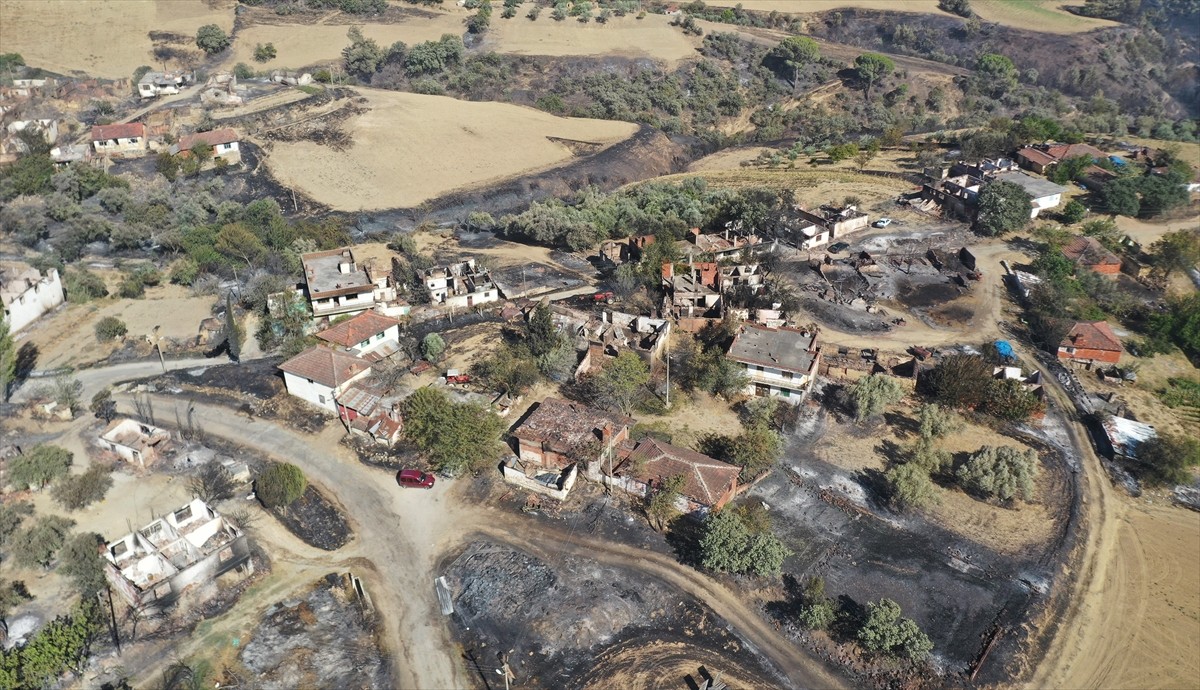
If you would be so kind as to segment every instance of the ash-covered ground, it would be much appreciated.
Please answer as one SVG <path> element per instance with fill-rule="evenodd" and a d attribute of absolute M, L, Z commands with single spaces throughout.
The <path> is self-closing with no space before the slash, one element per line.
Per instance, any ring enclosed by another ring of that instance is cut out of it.
<path fill-rule="evenodd" d="M 509 652 L 508 661 L 522 688 L 649 687 L 682 688 L 702 677 L 700 668 L 721 671 L 732 688 L 778 687 L 780 682 L 762 659 L 727 629 L 725 623 L 700 602 L 634 570 L 609 567 L 564 554 L 545 560 L 491 540 L 476 540 L 444 571 L 454 603 L 454 630 L 465 651 L 465 662 L 474 673 L 478 688 L 503 688 L 503 678 L 495 674 L 501 652 Z"/>
<path fill-rule="evenodd" d="M 341 690 L 384 690 L 393 686 L 388 666 L 376 641 L 373 620 L 361 612 L 352 592 L 341 586 L 342 579 L 331 574 L 302 596 L 283 601 L 270 607 L 241 653 L 241 663 L 255 675 L 251 686 L 263 690 L 290 690 L 294 688 L 337 688 Z"/>

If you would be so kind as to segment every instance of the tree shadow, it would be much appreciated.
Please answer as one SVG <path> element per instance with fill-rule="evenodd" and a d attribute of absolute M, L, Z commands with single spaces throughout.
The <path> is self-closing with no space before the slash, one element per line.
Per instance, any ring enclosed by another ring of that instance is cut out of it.
<path fill-rule="evenodd" d="M 20 382 L 24 382 L 33 371 L 37 363 L 40 352 L 35 344 L 28 342 L 24 342 L 18 350 L 16 359 L 14 372 L 16 381 Z"/>
<path fill-rule="evenodd" d="M 917 420 L 908 416 L 893 412 L 885 412 L 883 416 L 886 422 L 895 432 L 898 437 L 905 438 L 918 435 L 920 431 L 920 426 Z"/>
<path fill-rule="evenodd" d="M 898 443 L 889 439 L 883 439 L 878 446 L 876 446 L 875 451 L 886 459 L 889 465 L 900 462 L 905 458 L 906 452 Z"/>
<path fill-rule="evenodd" d="M 839 642 L 847 642 L 856 640 L 858 632 L 866 619 L 866 608 L 848 595 L 840 594 L 836 600 L 837 614 L 833 623 L 829 629 L 830 635 Z"/>
<path fill-rule="evenodd" d="M 795 618 L 800 612 L 804 604 L 804 590 L 803 583 L 792 574 L 783 574 L 784 599 L 766 603 L 764 608 L 769 615 L 782 623 Z"/>
<path fill-rule="evenodd" d="M 862 486 L 872 503 L 878 508 L 885 508 L 891 495 L 890 486 L 883 471 L 873 468 L 864 468 L 853 475 L 852 479 Z"/>
<path fill-rule="evenodd" d="M 702 558 L 700 544 L 704 534 L 704 526 L 702 522 L 688 516 L 680 516 L 671 522 L 665 536 L 666 541 L 672 548 L 678 561 L 682 564 L 697 568 L 701 567 Z"/>

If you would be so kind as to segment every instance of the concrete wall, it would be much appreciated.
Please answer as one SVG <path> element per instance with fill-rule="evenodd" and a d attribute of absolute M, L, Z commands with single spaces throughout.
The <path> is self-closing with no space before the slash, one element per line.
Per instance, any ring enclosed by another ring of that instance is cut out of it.
<path fill-rule="evenodd" d="M 502 474 L 505 481 L 518 487 L 564 501 L 576 482 L 578 474 L 577 465 L 571 466 L 562 482 L 562 489 L 554 488 L 527 476 L 521 471 L 507 465 L 502 466 Z"/>
<path fill-rule="evenodd" d="M 288 372 L 284 372 L 285 385 L 288 393 L 333 413 L 337 412 L 333 393 L 333 389 L 316 382 L 300 377 Z"/>
<path fill-rule="evenodd" d="M 9 324 L 10 332 L 16 332 L 34 322 L 44 314 L 54 309 L 66 300 L 57 268 L 51 270 L 30 288 L 26 290 L 12 302 L 4 307 L 6 320 Z"/>

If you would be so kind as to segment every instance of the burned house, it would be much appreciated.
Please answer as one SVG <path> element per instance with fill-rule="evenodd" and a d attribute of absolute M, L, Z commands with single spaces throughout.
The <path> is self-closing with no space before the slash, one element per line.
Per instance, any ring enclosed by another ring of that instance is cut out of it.
<path fill-rule="evenodd" d="M 170 72 L 149 71 L 142 76 L 137 85 L 139 96 L 144 99 L 155 98 L 162 95 L 172 95 L 179 94 L 181 89 L 193 80 L 193 74 L 180 71 Z"/>
<path fill-rule="evenodd" d="M 718 290 L 720 277 L 718 265 L 714 262 L 690 262 L 687 271 L 676 272 L 674 264 L 666 263 L 662 264 L 662 284 L 665 293 L 663 311 L 675 318 L 719 318 L 721 309 L 721 295 Z"/>
<path fill-rule="evenodd" d="M 825 350 L 820 358 L 819 373 L 828 378 L 849 381 L 855 381 L 874 374 L 883 374 L 893 377 L 910 389 L 915 388 L 918 367 L 915 356 L 882 352 L 872 348 L 854 348 L 842 346 L 835 351 Z"/>
<path fill-rule="evenodd" d="M 24 263 L 1 262 L 0 270 L 0 319 L 8 323 L 9 333 L 14 333 L 32 324 L 65 302 L 65 295 L 58 269 L 50 268 L 44 273 Z"/>
<path fill-rule="evenodd" d="M 752 233 L 746 233 L 734 228 L 727 227 L 720 233 L 703 234 L 699 228 L 690 229 L 687 239 L 694 250 L 706 255 L 710 255 L 717 261 L 729 258 L 733 258 L 746 251 L 754 253 L 768 249 L 763 244 L 762 238 Z"/>
<path fill-rule="evenodd" d="M 548 398 L 534 410 L 511 432 L 520 461 L 532 467 L 564 470 L 577 463 L 589 465 L 611 461 L 617 445 L 626 440 L 635 420 L 626 416 L 597 409 L 558 398 Z"/>
<path fill-rule="evenodd" d="M 158 459 L 170 447 L 171 435 L 169 431 L 131 419 L 122 419 L 113 421 L 99 437 L 99 445 L 105 449 L 114 453 L 126 461 L 137 465 L 142 468 Z"/>
<path fill-rule="evenodd" d="M 498 301 L 502 298 L 500 290 L 491 278 L 490 271 L 477 267 L 475 259 L 471 258 L 451 265 L 437 267 L 426 270 L 424 277 L 425 286 L 429 293 L 432 304 L 439 306 L 459 307 L 469 309 L 482 304 Z"/>
<path fill-rule="evenodd" d="M 1139 446 L 1149 440 L 1158 436 L 1154 426 L 1130 419 L 1114 415 L 1106 415 L 1100 423 L 1104 436 L 1104 440 L 1110 455 L 1114 459 L 1136 460 Z"/>
<path fill-rule="evenodd" d="M 720 277 L 719 284 L 720 291 L 724 293 L 739 289 L 743 289 L 752 294 L 757 294 L 765 285 L 765 271 L 757 264 L 741 264 L 743 265 L 723 266 L 719 268 Z"/>
<path fill-rule="evenodd" d="M 854 205 L 839 207 L 824 205 L 815 213 L 802 209 L 795 211 L 798 220 L 792 233 L 793 243 L 801 249 L 807 250 L 829 243 L 850 233 L 866 229 L 869 224 L 869 216 L 865 213 L 859 212 Z"/>
<path fill-rule="evenodd" d="M 919 206 L 924 210 L 933 210 L 939 206 L 945 216 L 971 221 L 975 218 L 979 193 L 985 183 L 985 180 L 966 174 L 927 181 L 922 187 L 922 198 L 924 202 Z"/>
<path fill-rule="evenodd" d="M 663 353 L 669 342 L 671 327 L 669 320 L 605 310 L 598 321 L 590 320 L 581 329 L 581 335 L 587 339 L 587 349 L 576 372 L 576 377 L 599 369 L 610 359 L 625 351 L 632 351 L 645 360 L 653 372 L 660 364 Z"/>
<path fill-rule="evenodd" d="M 743 367 L 748 382 L 744 393 L 756 396 L 777 396 L 792 404 L 799 404 L 810 389 L 819 371 L 822 351 L 817 344 L 817 332 L 783 327 L 771 328 L 745 323 L 739 330 L 726 356 Z"/>
<path fill-rule="evenodd" d="M 136 609 L 160 611 L 175 604 L 182 594 L 192 586 L 205 584 L 233 570 L 248 574 L 253 572 L 250 548 L 244 532 L 198 498 L 188 504 L 105 546 L 105 575 L 110 584 Z"/>

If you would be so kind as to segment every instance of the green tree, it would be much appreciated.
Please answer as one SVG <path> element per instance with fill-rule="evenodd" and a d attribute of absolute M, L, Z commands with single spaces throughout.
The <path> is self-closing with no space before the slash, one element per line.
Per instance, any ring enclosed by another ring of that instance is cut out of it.
<path fill-rule="evenodd" d="M 645 510 L 651 525 L 654 529 L 661 531 L 669 522 L 680 514 L 676 504 L 681 495 L 680 491 L 686 483 L 686 478 L 682 473 L 664 479 L 648 493 Z"/>
<path fill-rule="evenodd" d="M 1077 200 L 1073 199 L 1063 207 L 1060 217 L 1065 224 L 1072 225 L 1081 221 L 1087 215 L 1087 207 Z"/>
<path fill-rule="evenodd" d="M 934 647 L 929 639 L 911 619 L 901 617 L 901 608 L 894 600 L 882 599 L 877 602 L 869 602 L 867 606 L 867 617 L 857 636 L 860 643 L 869 651 L 896 657 L 903 657 L 915 662 L 924 659 Z"/>
<path fill-rule="evenodd" d="M 23 581 L 7 581 L 0 585 L 0 644 L 6 640 L 8 633 L 8 624 L 7 619 L 12 610 L 21 604 L 33 598 L 26 587 Z M 3 670 L 0 670 L 0 687 L 14 687 L 15 683 L 4 684 Z"/>
<path fill-rule="evenodd" d="M 921 508 L 936 502 L 936 492 L 927 470 L 915 462 L 908 462 L 891 467 L 885 474 L 888 487 L 889 499 L 897 508 L 903 510 Z"/>
<path fill-rule="evenodd" d="M 873 86 L 893 72 L 895 68 L 894 62 L 886 56 L 875 53 L 864 53 L 855 59 L 855 74 L 864 85 L 865 98 L 870 101 L 870 93 Z"/>
<path fill-rule="evenodd" d="M 834 601 L 825 595 L 825 580 L 818 576 L 813 576 L 805 583 L 798 618 L 801 624 L 812 630 L 825 630 L 836 620 L 837 611 Z"/>
<path fill-rule="evenodd" d="M 376 72 L 383 61 L 385 56 L 384 51 L 375 40 L 364 37 L 359 27 L 352 27 L 347 35 L 352 43 L 341 51 L 346 71 L 357 76 L 367 79 Z"/>
<path fill-rule="evenodd" d="M 1200 466 L 1200 440 L 1186 435 L 1160 434 L 1138 445 L 1136 453 L 1138 461 L 1146 470 L 1142 475 L 1143 480 L 1152 485 L 1173 485 L 1189 483 L 1192 479 L 1190 468 Z"/>
<path fill-rule="evenodd" d="M 12 336 L 6 319 L 0 319 L 0 401 L 8 402 L 10 387 L 16 376 L 16 368 L 18 357 L 18 349 Z"/>
<path fill-rule="evenodd" d="M 534 357 L 541 357 L 558 347 L 563 339 L 552 319 L 552 315 L 547 301 L 542 301 L 533 309 L 526 327 L 526 334 L 531 352 Z"/>
<path fill-rule="evenodd" d="M 650 372 L 647 365 L 637 353 L 630 350 L 624 350 L 604 366 L 600 372 L 592 378 L 598 399 L 602 404 L 616 409 L 627 415 L 631 412 L 644 391 L 644 387 L 650 381 Z"/>
<path fill-rule="evenodd" d="M 105 587 L 104 565 L 105 561 L 101 555 L 105 542 L 98 533 L 77 533 L 64 545 L 59 553 L 59 564 L 55 570 L 59 574 L 71 580 L 81 597 L 90 598 Z"/>
<path fill-rule="evenodd" d="M 41 516 L 32 524 L 14 535 L 11 542 L 10 551 L 15 561 L 22 566 L 49 568 L 54 561 L 56 555 L 65 542 L 66 538 L 75 522 L 69 519 L 54 515 Z"/>
<path fill-rule="evenodd" d="M 937 403 L 926 403 L 920 408 L 918 416 L 920 436 L 925 439 L 933 439 L 942 438 L 961 430 L 964 425 L 962 419 L 951 410 L 942 409 Z"/>
<path fill-rule="evenodd" d="M 258 43 L 255 48 L 253 58 L 256 62 L 269 62 L 277 57 L 277 51 L 273 43 L 268 43 L 264 44 Z"/>
<path fill-rule="evenodd" d="M 225 225 L 218 231 L 213 248 L 222 255 L 230 259 L 241 259 L 249 267 L 258 263 L 267 255 L 268 250 L 260 238 L 253 233 L 244 223 L 239 222 Z"/>
<path fill-rule="evenodd" d="M 703 568 L 719 572 L 750 573 L 761 576 L 775 575 L 781 571 L 782 562 L 793 553 L 769 532 L 752 532 L 740 514 L 733 510 L 723 510 L 708 514 L 704 522 L 704 533 L 700 547 Z"/>
<path fill-rule="evenodd" d="M 1177 271 L 1183 272 L 1200 265 L 1200 230 L 1192 229 L 1183 229 L 1172 232 L 1168 232 L 1150 246 L 1149 250 L 1155 269 L 1167 278 Z M 2 338 L 0 334 L 0 352 L 2 352 Z M 3 373 L 0 368 L 0 377 Z"/>
<path fill-rule="evenodd" d="M 1006 181 L 995 181 L 985 185 L 979 194 L 976 226 L 984 235 L 995 236 L 1005 234 L 1025 227 L 1030 219 L 1032 197 L 1019 185 Z"/>
<path fill-rule="evenodd" d="M 807 66 L 820 60 L 819 46 L 816 41 L 808 37 L 800 36 L 793 36 L 785 39 L 769 51 L 763 60 L 763 64 L 781 76 L 790 80 L 794 92 L 800 81 L 800 71 Z"/>
<path fill-rule="evenodd" d="M 966 18 L 974 17 L 974 13 L 969 4 L 969 0 L 939 0 L 938 4 L 938 8 L 944 11 Z"/>
<path fill-rule="evenodd" d="M 0 504 L 0 547 L 4 546 L 8 540 L 21 524 L 26 516 L 33 514 L 33 505 L 26 501 L 11 500 Z"/>
<path fill-rule="evenodd" d="M 209 24 L 200 27 L 197 31 L 195 42 L 199 48 L 209 55 L 213 55 L 221 52 L 228 48 L 231 42 L 226 33 L 217 24 Z"/>
<path fill-rule="evenodd" d="M 289 506 L 303 495 L 308 485 L 306 477 L 300 468 L 290 463 L 273 463 L 261 474 L 257 478 L 254 485 L 257 498 L 268 508 L 280 508 Z"/>
<path fill-rule="evenodd" d="M 873 416 L 880 414 L 888 406 L 902 399 L 905 392 L 903 386 L 893 377 L 883 374 L 873 374 L 860 379 L 851 387 L 850 396 L 854 408 L 856 421 L 861 422 Z"/>
<path fill-rule="evenodd" d="M 33 489 L 41 489 L 68 472 L 73 460 L 73 454 L 64 448 L 41 443 L 9 461 L 8 481 L 18 490 Z"/>
<path fill-rule="evenodd" d="M 1113 214 L 1134 217 L 1138 215 L 1141 209 L 1141 200 L 1138 194 L 1138 180 L 1126 177 L 1119 177 L 1106 183 L 1102 186 L 1098 195 L 1101 207 Z"/>
<path fill-rule="evenodd" d="M 51 386 L 51 396 L 58 405 L 70 412 L 72 416 L 78 413 L 81 408 L 82 383 L 68 371 L 59 374 L 55 377 Z"/>
<path fill-rule="evenodd" d="M 107 316 L 100 319 L 95 325 L 94 329 L 97 340 L 103 342 L 110 341 L 127 334 L 127 327 L 125 323 L 115 316 Z"/>
<path fill-rule="evenodd" d="M 472 375 L 498 390 L 513 396 L 522 395 L 540 380 L 538 366 L 529 353 L 502 342 L 488 357 L 476 361 L 471 368 Z"/>
<path fill-rule="evenodd" d="M 99 464 L 93 464 L 84 473 L 76 475 L 67 474 L 59 478 L 51 487 L 51 497 L 67 510 L 79 510 L 103 499 L 105 495 L 113 483 L 110 473 L 110 468 Z"/>
<path fill-rule="evenodd" d="M 1027 391 L 1021 382 L 1013 379 L 1001 379 L 991 381 L 987 390 L 987 394 L 979 407 L 980 411 L 1005 420 L 1018 422 L 1023 421 L 1044 409 L 1044 404 L 1034 393 Z"/>
<path fill-rule="evenodd" d="M 478 469 L 483 464 L 497 457 L 504 425 L 498 417 L 485 408 L 472 404 L 453 403 L 441 390 L 427 387 L 418 390 L 404 401 L 405 436 L 427 456 L 437 471 L 451 476 Z"/>
<path fill-rule="evenodd" d="M 446 344 L 443 338 L 437 333 L 428 333 L 422 340 L 420 345 L 422 356 L 429 362 L 434 363 L 439 362 L 446 350 Z"/>
<path fill-rule="evenodd" d="M 961 409 L 972 409 L 982 401 L 992 380 L 992 367 L 980 355 L 952 355 L 945 358 L 931 371 L 922 375 L 921 384 L 938 403 L 944 406 Z"/>
<path fill-rule="evenodd" d="M 980 55 L 976 63 L 974 81 L 980 91 L 992 98 L 999 98 L 1015 87 L 1017 83 L 1017 70 L 1010 59 L 1002 55 L 991 53 L 985 53 Z"/>
<path fill-rule="evenodd" d="M 79 602 L 68 616 L 60 616 L 44 625 L 35 636 L 19 647 L 8 650 L 0 651 L 0 680 L 5 688 L 50 688 L 65 673 L 70 672 L 78 676 L 82 674 L 90 654 L 91 646 L 103 629 L 97 603 L 89 598 Z"/>
<path fill-rule="evenodd" d="M 1027 502 L 1033 499 L 1035 479 L 1040 469 L 1036 452 L 1030 450 L 1023 452 L 1016 448 L 1006 446 L 998 447 L 985 446 L 970 456 L 967 462 L 958 469 L 956 476 L 962 485 L 985 496 L 998 498 L 1003 501 L 1008 501 L 1020 496 Z"/>

